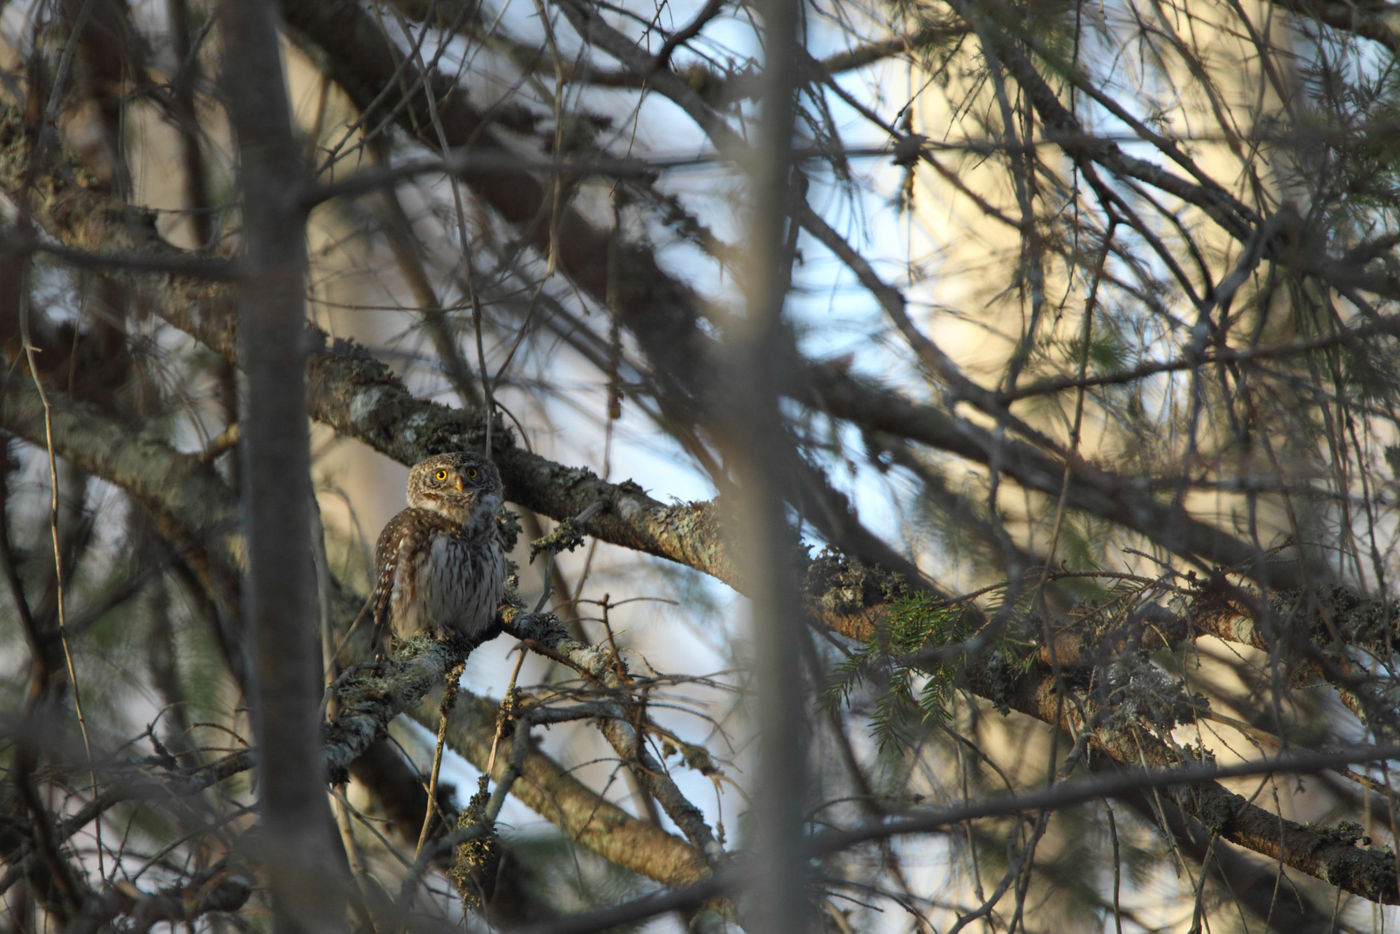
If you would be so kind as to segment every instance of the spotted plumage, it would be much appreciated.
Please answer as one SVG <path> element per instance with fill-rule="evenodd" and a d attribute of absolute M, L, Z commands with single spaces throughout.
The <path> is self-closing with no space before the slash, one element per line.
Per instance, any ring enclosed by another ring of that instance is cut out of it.
<path fill-rule="evenodd" d="M 477 636 L 490 625 L 505 590 L 506 561 L 494 514 L 502 501 L 502 487 L 498 471 L 489 460 L 467 451 L 430 457 L 412 467 L 407 488 L 409 506 L 388 522 L 377 541 L 373 644 L 382 654 L 390 633 L 401 640 L 426 631 L 435 636 Z"/>

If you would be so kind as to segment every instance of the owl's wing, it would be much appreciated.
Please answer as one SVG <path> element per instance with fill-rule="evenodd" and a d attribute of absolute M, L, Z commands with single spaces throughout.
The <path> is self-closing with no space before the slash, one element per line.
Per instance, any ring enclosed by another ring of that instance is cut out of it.
<path fill-rule="evenodd" d="M 413 533 L 412 517 L 409 510 L 404 510 L 395 516 L 384 528 L 376 544 L 375 555 L 376 576 L 372 610 L 373 625 L 371 637 L 371 648 L 376 657 L 382 657 L 387 649 L 387 637 L 392 630 L 390 618 L 398 566 L 406 551 Z"/>

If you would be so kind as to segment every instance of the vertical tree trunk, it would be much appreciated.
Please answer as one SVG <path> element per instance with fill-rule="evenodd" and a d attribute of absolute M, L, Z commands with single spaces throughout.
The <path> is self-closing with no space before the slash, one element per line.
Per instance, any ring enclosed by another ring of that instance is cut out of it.
<path fill-rule="evenodd" d="M 273 3 L 268 0 L 244 0 L 222 4 L 223 87 L 238 146 L 245 248 L 240 303 L 240 360 L 247 378 L 243 411 L 242 491 L 248 548 L 245 612 L 253 648 L 252 674 L 263 853 L 278 932 L 332 930 L 342 926 L 328 869 L 335 864 L 327 847 L 323 765 L 318 724 L 320 681 L 313 597 L 314 577 L 310 551 L 309 448 L 304 379 L 305 361 L 303 284 L 306 261 L 299 194 L 304 182 L 284 86 Z"/>
<path fill-rule="evenodd" d="M 738 507 L 730 527 L 745 565 L 754 570 L 751 587 L 759 732 L 759 778 L 756 795 L 755 850 L 758 868 L 752 892 L 753 930 L 775 934 L 809 929 L 802 823 L 808 798 L 803 687 L 801 683 L 801 650 L 806 637 L 789 550 L 784 492 L 796 454 L 789 443 L 778 408 L 784 301 L 790 284 L 793 175 L 791 134 L 793 125 L 798 2 L 794 0 L 769 0 L 759 5 L 767 32 L 761 98 L 763 112 L 750 165 L 751 206 L 745 315 L 731 324 L 726 333 L 728 379 L 722 381 L 735 395 L 722 400 L 726 461 L 739 484 Z"/>

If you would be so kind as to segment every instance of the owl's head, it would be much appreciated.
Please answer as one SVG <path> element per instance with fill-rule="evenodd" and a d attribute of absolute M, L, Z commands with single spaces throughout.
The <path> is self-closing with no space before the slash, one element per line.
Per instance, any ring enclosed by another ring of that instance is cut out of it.
<path fill-rule="evenodd" d="M 454 452 L 434 456 L 417 463 L 411 470 L 407 487 L 407 499 L 410 507 L 425 509 L 464 525 L 474 515 L 491 515 L 502 503 L 502 484 L 497 468 L 490 460 L 472 452 Z"/>

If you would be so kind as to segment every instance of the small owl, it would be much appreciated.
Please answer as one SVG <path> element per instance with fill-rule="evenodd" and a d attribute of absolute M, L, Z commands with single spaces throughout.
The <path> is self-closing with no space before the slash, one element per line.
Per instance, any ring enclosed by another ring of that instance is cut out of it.
<path fill-rule="evenodd" d="M 493 512 L 502 504 L 502 483 L 493 462 L 471 452 L 439 454 L 413 466 L 407 485 L 408 508 L 397 514 L 383 529 L 375 548 L 376 582 L 373 600 L 373 644 L 376 650 L 383 653 L 389 632 L 401 640 L 426 631 L 436 637 L 480 635 L 491 623 L 505 590 L 506 560 Z"/>

